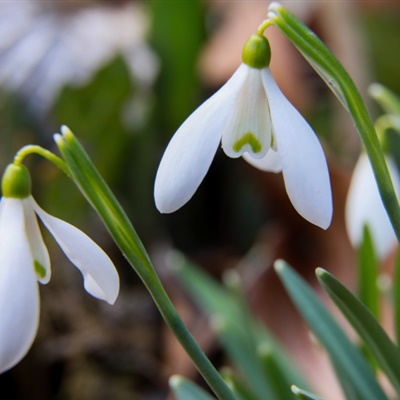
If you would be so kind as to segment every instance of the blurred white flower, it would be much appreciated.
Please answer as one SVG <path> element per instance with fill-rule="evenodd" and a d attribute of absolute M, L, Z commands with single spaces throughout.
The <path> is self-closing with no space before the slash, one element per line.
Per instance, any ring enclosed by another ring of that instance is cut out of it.
<path fill-rule="evenodd" d="M 39 314 L 39 293 L 37 281 L 47 283 L 50 279 L 51 272 L 48 252 L 41 235 L 36 215 L 41 219 L 72 263 L 80 270 L 83 276 L 85 289 L 93 296 L 113 304 L 118 296 L 119 288 L 119 277 L 114 265 L 104 251 L 85 234 L 71 225 L 48 214 L 39 207 L 32 196 L 5 197 L 3 189 L 3 196 L 0 203 L 0 363 L 0 374 L 11 368 L 23 358 L 31 346 L 38 328 Z"/>
<path fill-rule="evenodd" d="M 265 171 L 278 172 L 282 171 L 286 189 L 291 202 L 300 215 L 312 223 L 325 229 L 330 225 L 332 214 L 332 204 L 329 174 L 325 157 L 317 137 L 309 125 L 285 97 L 278 87 L 266 62 L 258 54 L 249 60 L 259 64 L 255 67 L 249 66 L 245 59 L 239 68 L 223 87 L 189 116 L 174 135 L 165 151 L 157 172 L 154 193 L 156 205 L 159 211 L 165 213 L 174 212 L 185 204 L 194 194 L 207 172 L 221 140 L 224 152 L 229 156 L 234 158 L 242 156 L 252 165 Z"/>
<path fill-rule="evenodd" d="M 360 156 L 353 173 L 347 198 L 346 205 L 345 215 L 347 231 L 351 242 L 354 247 L 358 247 L 362 244 L 364 227 L 366 225 L 369 227 L 376 253 L 379 259 L 384 259 L 397 244 L 397 239 L 381 199 L 373 172 L 367 155 L 363 152 Z M 400 192 L 400 177 L 395 162 L 391 156 L 387 155 L 386 160 L 395 189 L 397 196 Z"/>
<path fill-rule="evenodd" d="M 61 88 L 66 84 L 79 85 L 85 84 L 100 67 L 118 54 L 123 56 L 134 78 L 141 83 L 148 84 L 153 82 L 158 71 L 158 64 L 154 54 L 145 42 L 148 20 L 143 10 L 136 4 L 129 2 L 105 5 L 92 2 L 67 2 L 57 1 L 43 2 L 30 0 L 22 2 L 18 1 L 0 2 L 0 86 L 20 93 L 29 103 L 33 110 L 41 113 L 47 111 Z"/>

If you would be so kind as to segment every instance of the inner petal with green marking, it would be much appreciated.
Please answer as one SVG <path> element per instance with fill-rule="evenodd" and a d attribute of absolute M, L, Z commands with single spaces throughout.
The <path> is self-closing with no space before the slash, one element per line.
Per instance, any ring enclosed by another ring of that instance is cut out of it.
<path fill-rule="evenodd" d="M 258 139 L 256 137 L 252 132 L 247 132 L 238 140 L 233 144 L 233 150 L 236 152 L 240 152 L 240 151 L 244 146 L 248 144 L 251 148 L 253 152 L 254 153 L 258 153 L 262 150 L 262 146 Z"/>
<path fill-rule="evenodd" d="M 46 275 L 46 270 L 39 262 L 35 260 L 34 263 L 34 265 L 35 271 L 40 278 L 44 278 Z"/>
<path fill-rule="evenodd" d="M 262 81 L 260 70 L 248 67 L 247 76 L 236 96 L 234 106 L 222 137 L 222 146 L 225 152 L 229 157 L 236 158 L 241 157 L 245 152 L 257 159 L 262 158 L 266 155 L 271 146 L 272 126 L 268 100 Z"/>

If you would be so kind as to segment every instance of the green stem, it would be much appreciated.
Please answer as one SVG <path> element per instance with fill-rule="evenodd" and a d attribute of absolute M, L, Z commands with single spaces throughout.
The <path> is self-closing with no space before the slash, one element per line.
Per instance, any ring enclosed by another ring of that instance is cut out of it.
<path fill-rule="evenodd" d="M 257 34 L 262 36 L 265 30 L 270 26 L 274 24 L 272 20 L 268 19 L 266 19 L 260 24 L 257 30 Z"/>
<path fill-rule="evenodd" d="M 272 3 L 269 8 L 268 17 L 296 47 L 325 81 L 350 114 L 358 131 L 372 166 L 382 200 L 390 219 L 397 237 L 400 241 L 400 208 L 384 155 L 371 119 L 360 95 L 355 85 L 341 64 L 317 36 L 278 3 Z"/>
<path fill-rule="evenodd" d="M 30 154 L 37 154 L 45 158 L 54 164 L 70 177 L 70 172 L 66 163 L 60 158 L 51 152 L 37 145 L 26 145 L 20 149 L 17 153 L 14 158 L 14 165 L 21 165 L 25 157 Z"/>
<path fill-rule="evenodd" d="M 167 294 L 157 274 L 143 245 L 130 221 L 115 197 L 71 131 L 64 127 L 62 131 L 64 136 L 55 135 L 56 142 L 71 172 L 73 179 L 87 199 L 98 213 L 115 241 L 131 265 L 141 278 L 154 300 L 167 324 L 193 361 L 199 371 L 220 400 L 235 400 L 233 394 L 192 336 L 182 321 Z"/>

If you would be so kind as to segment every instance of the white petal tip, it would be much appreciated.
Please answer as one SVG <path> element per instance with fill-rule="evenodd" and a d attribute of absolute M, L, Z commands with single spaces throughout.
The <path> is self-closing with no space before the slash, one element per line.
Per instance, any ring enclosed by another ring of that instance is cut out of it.
<path fill-rule="evenodd" d="M 72 132 L 66 125 L 62 125 L 60 129 L 62 135 L 64 136 L 70 134 L 72 134 Z"/>
<path fill-rule="evenodd" d="M 313 213 L 308 212 L 308 215 L 303 215 L 305 214 L 300 213 L 306 220 L 322 229 L 326 230 L 330 227 L 332 220 L 333 212 L 332 205 L 329 205 L 329 206 L 322 207 L 324 206 L 318 207 L 316 207 Z"/>
<path fill-rule="evenodd" d="M 90 274 L 84 274 L 84 287 L 87 292 L 93 296 L 101 300 L 105 301 L 111 305 L 115 303 L 119 293 L 119 278 L 117 272 L 111 273 L 110 268 L 107 272 L 107 284 L 103 281 L 101 287 Z"/>
<path fill-rule="evenodd" d="M 159 212 L 163 214 L 169 214 L 174 212 L 178 210 L 186 204 L 192 197 L 195 189 L 186 187 L 181 187 L 179 188 L 175 186 L 168 180 L 161 179 L 157 176 L 154 189 L 154 199 L 156 207 Z"/>

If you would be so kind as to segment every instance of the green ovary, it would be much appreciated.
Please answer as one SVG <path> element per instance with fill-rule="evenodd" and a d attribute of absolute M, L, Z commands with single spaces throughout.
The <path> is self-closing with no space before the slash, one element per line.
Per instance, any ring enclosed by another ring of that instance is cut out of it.
<path fill-rule="evenodd" d="M 36 272 L 39 276 L 40 278 L 44 278 L 46 275 L 46 271 L 44 267 L 37 261 L 35 259 L 34 263 L 34 267 Z"/>
<path fill-rule="evenodd" d="M 262 150 L 262 146 L 260 142 L 258 140 L 253 133 L 249 132 L 245 133 L 240 139 L 235 142 L 233 146 L 233 150 L 238 153 L 242 148 L 244 145 L 248 144 L 251 146 L 253 153 L 258 153 Z"/>

